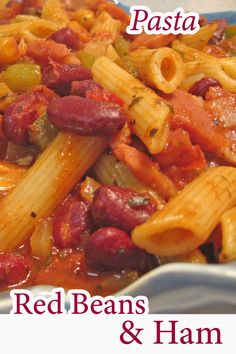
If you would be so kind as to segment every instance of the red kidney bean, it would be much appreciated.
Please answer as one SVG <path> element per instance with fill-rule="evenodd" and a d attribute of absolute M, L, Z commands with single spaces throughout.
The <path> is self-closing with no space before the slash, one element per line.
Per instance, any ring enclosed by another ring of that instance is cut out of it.
<path fill-rule="evenodd" d="M 1 254 L 0 257 L 0 287 L 8 286 L 11 285 L 15 285 L 25 280 L 29 272 L 29 265 L 27 260 L 21 255 L 14 253 L 10 253 L 8 254 Z"/>
<path fill-rule="evenodd" d="M 218 23 L 218 27 L 216 31 L 213 35 L 213 37 L 209 40 L 209 44 L 217 45 L 224 38 L 225 28 L 228 23 L 227 19 L 221 19 L 219 20 L 213 21 Z"/>
<path fill-rule="evenodd" d="M 20 96 L 6 109 L 4 113 L 3 126 L 3 131 L 6 137 L 11 141 L 19 145 L 26 145 L 29 143 L 28 126 L 38 119 L 44 110 L 45 111 L 50 99 L 40 92 L 32 92 Z"/>
<path fill-rule="evenodd" d="M 85 80 L 81 81 L 76 81 L 72 82 L 71 87 L 70 94 L 72 95 L 76 95 L 82 97 L 86 97 L 86 92 L 98 88 L 98 89 L 102 89 L 102 87 L 100 84 L 93 80 Z"/>
<path fill-rule="evenodd" d="M 206 77 L 194 83 L 192 87 L 190 88 L 189 93 L 196 96 L 200 96 L 204 98 L 209 88 L 215 86 L 220 86 L 221 88 L 221 84 L 218 81 L 213 78 L 209 77 Z"/>
<path fill-rule="evenodd" d="M 91 209 L 93 217 L 97 225 L 102 226 L 114 226 L 126 231 L 131 231 L 138 225 L 144 223 L 156 210 L 156 203 L 147 195 L 136 192 L 128 188 L 123 188 L 111 185 L 101 187 L 95 196 L 93 202 Z"/>
<path fill-rule="evenodd" d="M 113 270 L 118 271 L 130 269 L 134 269 L 141 272 L 145 272 L 155 267 L 157 264 L 154 257 L 144 251 L 136 246 L 131 239 L 128 234 L 123 231 L 113 227 L 105 227 L 99 229 L 93 233 L 90 237 L 85 250 L 85 255 L 86 263 L 91 267 L 95 269 Z"/>
<path fill-rule="evenodd" d="M 79 41 L 74 31 L 73 31 L 69 28 L 67 28 L 65 27 L 53 33 L 50 37 L 50 39 L 54 40 L 55 42 L 64 44 L 69 48 L 73 50 L 78 50 L 79 48 Z"/>
<path fill-rule="evenodd" d="M 99 102 L 77 96 L 69 96 L 55 99 L 48 105 L 48 119 L 58 128 L 62 130 L 68 130 L 83 135 L 102 135 L 102 136 L 114 134 L 124 126 L 126 119 L 125 113 L 119 105 L 105 102 Z"/>
<path fill-rule="evenodd" d="M 92 222 L 91 216 L 89 208 L 89 204 L 72 196 L 67 199 L 56 211 L 53 223 L 53 236 L 55 245 L 60 248 L 73 248 L 81 246 L 82 239 L 82 235 L 89 232 L 91 228 Z"/>
<path fill-rule="evenodd" d="M 43 81 L 46 86 L 56 91 L 58 94 L 65 95 L 69 94 L 70 90 L 70 85 L 72 81 L 77 81 L 91 79 L 92 77 L 91 71 L 85 68 L 81 65 L 73 64 L 64 64 L 58 63 L 52 60 L 51 60 L 49 64 L 44 67 L 42 75 L 43 75 Z"/>

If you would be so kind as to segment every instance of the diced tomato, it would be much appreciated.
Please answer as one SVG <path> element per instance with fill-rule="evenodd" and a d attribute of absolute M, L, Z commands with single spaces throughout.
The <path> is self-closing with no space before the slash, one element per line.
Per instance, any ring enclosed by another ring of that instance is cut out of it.
<path fill-rule="evenodd" d="M 183 170 L 188 171 L 190 171 L 200 169 L 204 169 L 207 165 L 204 154 L 202 150 L 199 145 L 195 145 L 192 149 L 192 161 L 184 165 L 182 165 Z"/>
<path fill-rule="evenodd" d="M 214 119 L 219 119 L 218 124 L 225 128 L 236 128 L 236 94 L 231 93 L 227 91 L 220 87 L 211 87 L 206 95 L 206 100 L 205 107 L 206 109 Z"/>
<path fill-rule="evenodd" d="M 182 166 L 193 163 L 198 159 L 200 152 L 201 152 L 204 162 L 204 156 L 201 149 L 198 145 L 193 146 L 190 139 L 188 132 L 180 128 L 176 130 L 170 131 L 168 140 L 164 150 L 155 156 L 156 161 L 162 166 L 167 166 L 173 164 L 177 166 Z"/>
<path fill-rule="evenodd" d="M 223 158 L 227 161 L 236 164 L 236 137 L 235 133 L 236 123 L 236 94 L 231 93 L 219 87 L 212 87 L 207 91 L 206 97 L 205 108 L 216 124 L 223 129 L 225 137 L 227 138 L 228 144 L 228 148 L 222 149 Z"/>
<path fill-rule="evenodd" d="M 118 144 L 113 151 L 116 157 L 124 163 L 125 163 L 130 170 L 137 178 L 141 180 L 147 185 L 158 192 L 163 198 L 168 199 L 176 193 L 175 187 L 169 178 L 163 173 L 159 169 L 157 162 L 152 161 L 149 157 L 137 149 L 133 147 L 123 144 Z"/>
<path fill-rule="evenodd" d="M 95 100 L 101 102 L 108 102 L 117 104 L 121 106 L 121 108 L 124 104 L 123 100 L 121 99 L 115 94 L 111 92 L 107 91 L 103 89 L 97 88 L 96 87 L 92 89 L 87 91 L 86 94 L 86 98 Z"/>
<path fill-rule="evenodd" d="M 194 97 L 187 92 L 179 89 L 178 89 L 172 94 L 168 95 L 164 95 L 167 101 L 173 105 L 174 113 L 171 118 L 170 123 L 172 129 L 182 128 L 187 131 L 190 135 L 191 139 L 194 143 L 199 145 L 205 151 L 217 153 L 223 149 L 221 148 L 228 145 L 227 139 L 225 138 L 223 129 L 215 124 L 214 126 L 214 121 L 205 109 L 198 102 Z"/>
<path fill-rule="evenodd" d="M 53 40 L 36 40 L 28 43 L 27 51 L 27 55 L 33 58 L 37 63 L 42 64 L 48 63 L 50 58 L 58 62 L 63 62 L 66 57 L 70 54 L 70 50 L 63 44 L 54 42 Z"/>
<path fill-rule="evenodd" d="M 188 132 L 184 130 L 179 128 L 178 130 L 170 131 L 168 140 L 166 145 L 163 151 L 156 155 L 155 154 L 155 158 L 162 167 L 164 171 L 174 183 L 178 189 L 182 189 L 184 186 L 195 178 L 197 174 L 207 167 L 205 157 L 199 145 L 192 145 Z"/>
<path fill-rule="evenodd" d="M 196 169 L 186 170 L 186 166 L 179 166 L 171 165 L 163 169 L 165 173 L 169 178 L 170 178 L 178 190 L 179 190 L 183 189 L 186 185 L 195 179 L 202 171 L 201 169 Z"/>
<path fill-rule="evenodd" d="M 48 103 L 49 103 L 52 97 L 39 90 L 27 93 L 18 97 L 4 112 L 3 127 L 3 131 L 5 136 L 11 141 L 19 145 L 27 145 L 29 142 L 29 136 L 28 127 L 46 111 Z"/>

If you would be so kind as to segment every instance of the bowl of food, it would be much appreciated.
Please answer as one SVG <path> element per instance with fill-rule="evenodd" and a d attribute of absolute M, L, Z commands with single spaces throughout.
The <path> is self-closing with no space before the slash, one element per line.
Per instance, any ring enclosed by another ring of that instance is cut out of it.
<path fill-rule="evenodd" d="M 200 30 L 194 35 L 127 35 L 125 30 L 129 22 L 129 15 L 120 7 L 111 2 L 92 0 L 73 3 L 56 0 L 36 1 L 26 0 L 22 3 L 14 2 L 0 7 L 0 150 L 1 154 L 0 169 L 0 313 L 9 313 L 12 305 L 8 291 L 17 288 L 28 288 L 35 295 L 59 286 L 65 289 L 85 289 L 92 295 L 147 295 L 151 312 L 168 313 L 233 313 L 236 309 L 234 296 L 236 271 L 234 263 L 236 256 L 236 152 L 235 148 L 236 104 L 236 27 L 232 23 L 232 11 L 229 22 L 220 12 L 215 19 L 200 17 Z"/>

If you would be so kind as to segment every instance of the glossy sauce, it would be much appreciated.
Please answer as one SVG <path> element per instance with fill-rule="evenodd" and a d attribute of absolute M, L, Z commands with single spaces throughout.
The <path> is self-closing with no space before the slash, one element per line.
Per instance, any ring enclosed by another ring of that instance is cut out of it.
<path fill-rule="evenodd" d="M 62 287 L 66 289 L 85 289 L 92 295 L 98 294 L 104 296 L 112 294 L 120 290 L 138 278 L 139 274 L 135 271 L 109 272 L 105 271 L 95 272 L 86 266 L 84 258 L 84 252 L 80 250 L 65 249 L 61 250 L 54 248 L 51 255 L 47 261 L 43 263 L 38 259 L 31 256 L 30 248 L 28 242 L 18 249 L 19 253 L 30 259 L 30 271 L 26 279 L 19 283 L 4 288 L 0 287 L 0 291 L 6 291 L 16 287 L 19 288 L 24 288 L 35 285 L 49 285 L 57 287 Z"/>

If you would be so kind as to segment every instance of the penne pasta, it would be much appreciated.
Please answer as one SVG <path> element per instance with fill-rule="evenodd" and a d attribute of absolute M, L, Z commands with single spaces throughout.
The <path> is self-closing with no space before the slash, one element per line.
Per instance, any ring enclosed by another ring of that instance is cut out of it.
<path fill-rule="evenodd" d="M 171 263 L 183 263 L 202 264 L 207 264 L 207 262 L 206 258 L 199 248 L 196 249 L 186 254 L 174 256 L 172 257 L 158 257 L 159 260 L 161 265 Z"/>
<path fill-rule="evenodd" d="M 38 21 L 39 18 L 37 16 L 29 15 L 17 15 L 14 19 L 13 23 L 14 22 L 18 22 L 33 21 Z"/>
<path fill-rule="evenodd" d="M 99 33 L 104 33 L 104 32 L 109 34 L 112 41 L 115 41 L 118 36 L 121 32 L 121 21 L 113 19 L 106 11 L 102 11 L 97 17 L 90 31 L 90 33 L 93 37 L 96 33 L 101 32 Z"/>
<path fill-rule="evenodd" d="M 0 0 L 0 292 L 15 288 L 29 288 L 46 283 L 66 289 L 84 289 L 93 295 L 106 296 L 114 294 L 150 270 L 168 263 L 185 262 L 198 264 L 236 262 L 236 132 L 236 66 L 234 25 L 227 26 L 227 18 L 209 22 L 204 16 L 199 19 L 199 31 L 191 36 L 194 25 L 180 19 L 171 24 L 174 34 L 149 34 L 159 27 L 168 33 L 168 18 L 164 27 L 160 16 L 146 19 L 142 34 L 137 35 L 125 32 L 130 18 L 124 10 L 108 0 L 80 0 L 76 1 L 54 0 Z"/>
<path fill-rule="evenodd" d="M 184 188 L 177 196 L 172 198 L 166 206 L 162 210 L 157 212 L 145 223 L 135 228 L 132 234 L 132 238 L 136 245 L 151 253 L 162 256 L 173 256 L 190 252 L 206 241 L 212 231 L 219 222 L 221 215 L 235 204 L 236 200 L 236 191 L 235 187 L 236 181 L 236 169 L 232 167 L 219 167 L 212 168 L 198 177 Z"/>
<path fill-rule="evenodd" d="M 170 48 L 165 47 L 154 50 L 150 49 L 139 49 L 135 51 L 131 52 L 130 56 L 131 60 L 139 72 L 140 76 L 145 83 L 149 85 L 157 88 L 166 93 L 172 93 L 179 85 L 182 81 L 184 77 L 184 65 L 183 61 L 181 57 L 177 52 Z"/>
<path fill-rule="evenodd" d="M 208 44 L 209 40 L 211 39 L 218 27 L 218 23 L 211 23 L 201 27 L 196 33 L 191 35 L 189 34 L 181 35 L 179 38 L 182 42 L 189 46 L 200 50 L 204 48 L 204 46 Z"/>
<path fill-rule="evenodd" d="M 69 17 L 68 17 L 67 13 L 63 8 L 61 2 L 58 0 L 46 0 L 43 6 L 42 11 L 41 17 L 44 19 L 54 22 L 62 27 L 67 25 L 70 21 Z"/>
<path fill-rule="evenodd" d="M 105 56 L 109 58 L 113 61 L 115 62 L 119 60 L 120 58 L 113 46 L 111 44 L 109 45 L 108 46 L 106 50 Z"/>
<path fill-rule="evenodd" d="M 236 207 L 234 207 L 223 214 L 220 221 L 221 222 L 222 236 L 222 247 L 221 252 L 219 256 L 219 261 L 223 263 L 225 263 L 236 260 Z"/>
<path fill-rule="evenodd" d="M 104 86 L 105 88 L 114 92 L 124 101 L 126 111 L 128 112 L 129 123 L 133 132 L 141 139 L 151 153 L 158 153 L 164 148 L 168 134 L 168 118 L 172 108 L 161 98 L 150 89 L 123 69 L 106 57 L 102 57 L 97 59 L 92 68 L 94 79 Z"/>
<path fill-rule="evenodd" d="M 36 39 L 39 38 L 47 38 L 53 33 L 61 28 L 62 28 L 62 26 L 51 21 L 41 19 L 40 21 L 32 21 L 28 28 L 28 32 L 36 37 Z"/>
<path fill-rule="evenodd" d="M 190 91 L 189 90 L 195 83 L 205 77 L 204 76 L 203 74 L 196 74 L 194 75 L 190 75 L 192 76 L 185 77 L 179 86 L 179 88 L 180 88 L 186 91 Z"/>
<path fill-rule="evenodd" d="M 219 81 L 222 87 L 236 94 L 236 57 L 218 58 L 202 52 L 187 46 L 180 41 L 176 40 L 172 43 L 172 47 L 182 55 L 183 60 L 185 64 L 185 72 L 186 76 L 189 76 L 197 74 L 202 74 L 213 78 Z"/>
<path fill-rule="evenodd" d="M 60 133 L 46 150 L 40 156 L 34 164 L 25 174 L 17 186 L 5 198 L 0 201 L 0 252 L 12 249 L 23 242 L 30 234 L 33 230 L 36 223 L 39 219 L 50 215 L 55 207 L 62 201 L 72 188 L 97 159 L 101 153 L 104 147 L 104 139 L 97 137 L 82 137 L 67 133 Z"/>
<path fill-rule="evenodd" d="M 0 9 L 2 9 L 6 7 L 8 3 L 8 0 L 0 0 Z"/>
<path fill-rule="evenodd" d="M 3 37 L 14 36 L 20 40 L 22 38 L 30 40 L 37 38 L 38 37 L 42 38 L 46 38 L 49 36 L 54 32 L 60 29 L 62 27 L 61 26 L 50 21 L 49 21 L 42 19 L 38 19 L 37 21 L 35 20 L 30 20 L 19 22 L 12 23 L 0 26 L 0 37 Z M 28 37 L 24 34 L 28 33 Z M 29 38 L 30 34 L 31 35 L 30 39 Z"/>

